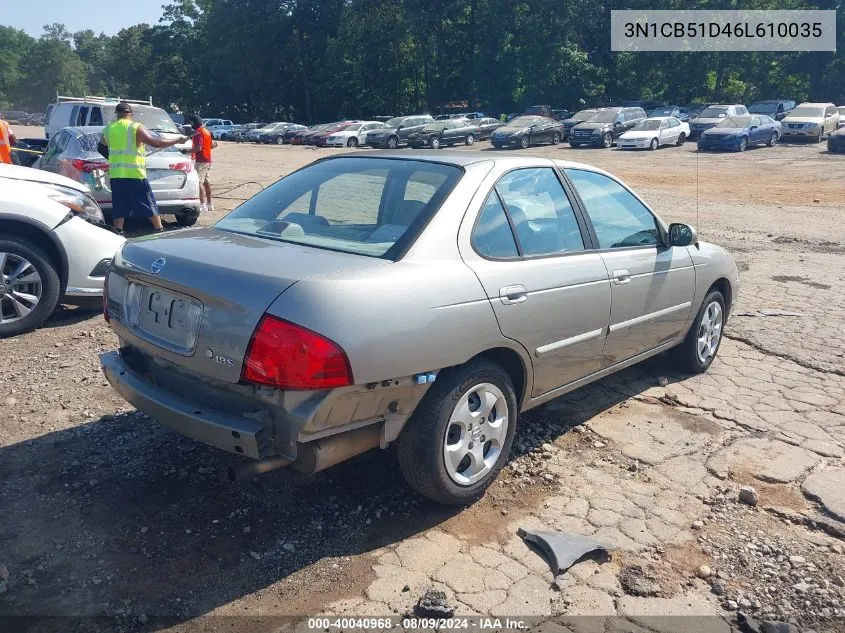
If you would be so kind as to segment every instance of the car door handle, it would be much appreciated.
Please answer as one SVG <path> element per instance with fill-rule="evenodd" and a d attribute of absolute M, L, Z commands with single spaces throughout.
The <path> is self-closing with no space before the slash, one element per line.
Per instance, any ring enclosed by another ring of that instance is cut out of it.
<path fill-rule="evenodd" d="M 630 283 L 631 279 L 631 275 L 629 269 L 621 269 L 617 270 L 614 270 L 612 274 L 614 282 L 615 283 L 620 285 Z"/>
<path fill-rule="evenodd" d="M 500 288 L 500 299 L 503 304 L 508 305 L 525 302 L 528 298 L 527 289 L 522 285 L 514 285 Z"/>

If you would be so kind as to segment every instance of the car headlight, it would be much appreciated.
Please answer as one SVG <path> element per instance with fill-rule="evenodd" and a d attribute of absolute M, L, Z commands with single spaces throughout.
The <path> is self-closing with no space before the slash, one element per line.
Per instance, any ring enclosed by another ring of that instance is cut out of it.
<path fill-rule="evenodd" d="M 54 192 L 49 194 L 50 198 L 62 204 L 79 216 L 102 222 L 104 221 L 104 216 L 97 202 L 89 196 L 76 190 L 58 185 L 48 185 Z"/>

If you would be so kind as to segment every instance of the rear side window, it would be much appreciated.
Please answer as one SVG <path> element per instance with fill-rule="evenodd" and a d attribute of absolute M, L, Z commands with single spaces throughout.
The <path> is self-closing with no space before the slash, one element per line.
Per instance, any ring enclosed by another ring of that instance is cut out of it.
<path fill-rule="evenodd" d="M 572 182 L 584 205 L 602 249 L 655 245 L 662 241 L 655 218 L 649 211 L 636 197 L 614 180 L 602 174 L 578 169 L 568 169 L 564 171 Z"/>
<path fill-rule="evenodd" d="M 489 196 L 480 214 L 472 236 L 472 242 L 475 249 L 478 253 L 485 257 L 497 259 L 517 258 L 519 254 L 509 222 L 498 196 L 494 191 Z"/>
<path fill-rule="evenodd" d="M 503 176 L 497 184 L 496 189 L 512 222 L 523 254 L 529 256 L 551 255 L 584 250 L 583 238 L 572 207 L 554 171 L 549 168 L 518 169 Z"/>
<path fill-rule="evenodd" d="M 218 228 L 265 238 L 351 253 L 395 259 L 416 236 L 429 218 L 435 213 L 461 175 L 463 170 L 453 166 L 418 161 L 371 158 L 342 158 L 319 162 L 287 176 L 243 204 L 216 224 Z"/>
<path fill-rule="evenodd" d="M 93 126 L 99 126 L 103 125 L 103 121 L 102 110 L 100 107 L 92 107 L 90 115 L 88 125 Z"/>
<path fill-rule="evenodd" d="M 87 117 L 89 111 L 89 107 L 85 106 L 79 109 L 78 115 L 74 124 L 74 125 L 79 126 L 85 126 Z"/>

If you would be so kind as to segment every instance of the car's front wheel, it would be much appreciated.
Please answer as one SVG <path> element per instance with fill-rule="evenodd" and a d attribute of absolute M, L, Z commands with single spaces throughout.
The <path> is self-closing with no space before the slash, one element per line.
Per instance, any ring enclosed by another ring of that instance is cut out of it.
<path fill-rule="evenodd" d="M 282 145 L 284 144 L 284 140 L 282 136 L 278 136 L 277 138 L 276 136 L 275 143 L 278 145 Z"/>
<path fill-rule="evenodd" d="M 398 145 L 398 139 L 395 137 L 390 137 L 387 141 L 387 147 L 392 150 L 397 149 Z"/>
<path fill-rule="evenodd" d="M 613 143 L 613 139 L 612 134 L 608 133 L 605 133 L 602 138 L 602 146 L 605 148 L 611 148 Z"/>
<path fill-rule="evenodd" d="M 58 303 L 60 292 L 60 281 L 57 270 L 47 255 L 35 244 L 25 239 L 12 235 L 0 235 L 0 338 L 19 334 L 38 327 L 48 319 Z"/>
<path fill-rule="evenodd" d="M 778 140 L 778 134 L 775 132 L 773 132 L 767 144 L 770 148 L 777 144 Z"/>
<path fill-rule="evenodd" d="M 653 151 L 657 149 L 659 145 L 659 142 L 657 138 L 653 138 L 650 143 L 649 148 L 649 149 Z"/>
<path fill-rule="evenodd" d="M 468 134 L 465 140 L 465 145 L 470 146 L 472 146 L 475 142 L 475 136 L 472 134 Z"/>
<path fill-rule="evenodd" d="M 431 148 L 436 150 L 440 148 L 441 144 L 440 139 L 436 137 L 432 137 L 429 142 Z"/>
<path fill-rule="evenodd" d="M 673 357 L 680 368 L 691 373 L 701 373 L 707 370 L 714 359 L 721 343 L 726 311 L 724 298 L 719 290 L 713 290 L 707 295 L 702 304 L 698 314 L 685 339 L 680 345 L 672 350 Z"/>
<path fill-rule="evenodd" d="M 530 139 L 528 135 L 525 135 L 521 137 L 520 141 L 520 145 L 523 149 L 527 149 L 530 145 Z"/>
<path fill-rule="evenodd" d="M 348 139 L 347 143 L 347 147 L 354 148 L 358 146 L 358 140 L 357 138 L 353 136 Z"/>
<path fill-rule="evenodd" d="M 744 152 L 746 149 L 748 145 L 748 141 L 746 137 L 742 137 L 737 148 L 738 153 L 739 152 Z"/>
<path fill-rule="evenodd" d="M 397 441 L 398 460 L 403 475 L 412 488 L 421 494 L 440 503 L 451 505 L 469 504 L 481 497 L 505 464 L 513 441 L 518 415 L 516 395 L 510 377 L 499 365 L 485 360 L 442 371 L 420 403 Z"/>
<path fill-rule="evenodd" d="M 556 132 L 555 132 L 552 137 L 552 141 L 551 141 L 553 145 L 557 145 L 561 142 L 561 137 L 560 133 Z"/>
<path fill-rule="evenodd" d="M 197 210 L 189 208 L 174 214 L 177 224 L 183 227 L 190 227 L 196 224 L 200 213 Z"/>

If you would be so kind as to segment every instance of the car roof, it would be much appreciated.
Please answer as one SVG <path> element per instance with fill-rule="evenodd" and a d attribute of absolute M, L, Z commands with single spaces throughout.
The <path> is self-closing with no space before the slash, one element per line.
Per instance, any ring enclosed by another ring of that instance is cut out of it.
<path fill-rule="evenodd" d="M 494 161 L 500 163 L 524 164 L 528 160 L 534 159 L 544 161 L 551 161 L 561 168 L 574 168 L 592 171 L 605 174 L 604 170 L 591 165 L 572 161 L 553 159 L 546 157 L 517 154 L 507 154 L 497 153 L 492 156 L 490 152 L 474 150 L 430 150 L 411 153 L 400 151 L 384 151 L 376 153 L 364 151 L 327 156 L 324 160 L 339 160 L 351 158 L 384 158 L 445 164 L 461 167 L 488 161 Z"/>
<path fill-rule="evenodd" d="M 652 117 L 647 117 L 648 120 L 655 120 L 660 121 L 664 120 L 677 119 L 677 117 L 671 116 L 654 116 Z"/>
<path fill-rule="evenodd" d="M 828 102 L 804 102 L 799 104 L 799 106 L 806 106 L 823 107 L 827 107 L 835 104 Z"/>

